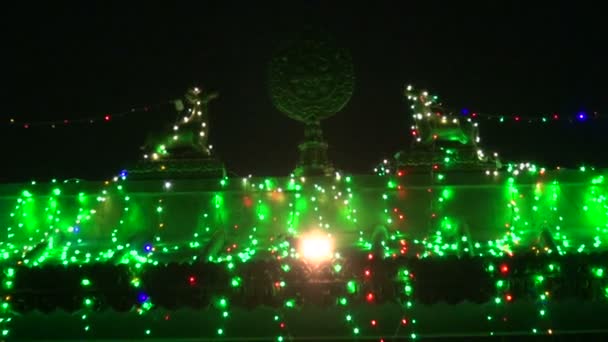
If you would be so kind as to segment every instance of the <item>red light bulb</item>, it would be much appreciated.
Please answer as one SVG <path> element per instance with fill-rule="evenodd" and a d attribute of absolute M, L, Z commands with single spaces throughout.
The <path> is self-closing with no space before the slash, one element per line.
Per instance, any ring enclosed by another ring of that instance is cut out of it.
<path fill-rule="evenodd" d="M 507 264 L 502 264 L 500 267 L 500 272 L 504 274 L 508 273 L 509 272 L 509 268 Z"/>

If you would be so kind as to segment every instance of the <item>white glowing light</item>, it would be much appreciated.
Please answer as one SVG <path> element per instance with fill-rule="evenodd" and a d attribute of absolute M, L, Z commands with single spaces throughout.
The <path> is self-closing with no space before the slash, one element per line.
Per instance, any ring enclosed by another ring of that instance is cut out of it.
<path fill-rule="evenodd" d="M 309 261 L 315 262 L 319 262 L 324 260 L 331 259 L 333 252 L 333 241 L 329 235 L 325 235 L 318 233 L 313 233 L 306 236 L 304 236 L 300 239 L 299 252 L 302 257 Z"/>

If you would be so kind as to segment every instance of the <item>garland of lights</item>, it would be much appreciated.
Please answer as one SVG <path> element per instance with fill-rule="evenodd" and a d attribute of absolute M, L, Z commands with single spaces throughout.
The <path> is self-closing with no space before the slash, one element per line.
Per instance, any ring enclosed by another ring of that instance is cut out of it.
<path fill-rule="evenodd" d="M 173 125 L 171 134 L 164 134 L 158 139 L 148 142 L 146 147 L 153 149 L 143 155 L 144 159 L 149 159 L 156 161 L 170 157 L 170 151 L 184 147 L 191 148 L 201 153 L 206 157 L 210 157 L 212 146 L 207 144 L 209 135 L 208 110 L 208 103 L 218 97 L 218 93 L 203 93 L 202 89 L 195 87 L 186 92 L 185 99 L 190 106 L 187 110 L 186 116 L 183 116 L 178 122 Z M 182 105 L 178 106 L 178 110 L 183 110 Z"/>
<path fill-rule="evenodd" d="M 602 119 L 605 117 L 594 111 L 590 114 L 584 111 L 580 111 L 572 115 L 561 115 L 558 113 L 552 113 L 548 115 L 543 115 L 533 116 L 514 114 L 507 115 L 503 114 L 490 114 L 486 113 L 472 112 L 466 109 L 462 109 L 460 112 L 461 116 L 470 117 L 479 120 L 494 121 L 500 123 L 540 123 L 563 122 L 586 122 L 590 120 L 597 120 Z"/>
<path fill-rule="evenodd" d="M 373 252 L 375 240 L 368 240 L 361 230 L 358 244 L 364 252 L 362 256 L 340 254 L 330 266 L 330 274 L 339 275 L 344 285 L 344 292 L 335 302 L 345 308 L 345 322 L 352 327 L 353 334 L 360 334 L 365 325 L 357 321 L 347 305 L 362 300 L 373 303 L 380 299 L 374 289 L 377 274 L 382 274 L 382 265 L 395 257 L 407 260 L 399 274 L 407 275 L 411 278 L 387 277 L 397 283 L 402 282 L 402 294 L 387 298 L 402 302 L 405 322 L 413 323 L 414 319 L 406 315 L 414 302 L 434 302 L 433 293 L 443 293 L 449 301 L 458 301 L 458 293 L 445 289 L 441 291 L 428 286 L 428 274 L 449 274 L 457 272 L 444 269 L 432 271 L 433 265 L 424 260 L 436 260 L 436 267 L 449 263 L 448 259 L 428 258 L 434 255 L 456 255 L 469 252 L 482 259 L 507 256 L 513 258 L 520 255 L 512 248 L 521 240 L 519 229 L 530 224 L 521 214 L 524 209 L 520 202 L 522 194 L 513 177 L 506 181 L 507 196 L 505 202 L 512 215 L 505 224 L 506 233 L 504 238 L 488 242 L 486 252 L 479 242 L 473 241 L 460 245 L 456 240 L 446 241 L 445 233 L 438 237 L 439 232 L 450 230 L 446 223 L 454 220 L 437 215 L 451 197 L 449 187 L 436 187 L 433 193 L 440 193 L 434 212 L 439 226 L 427 240 L 412 241 L 400 232 L 400 226 L 408 219 L 406 210 L 388 203 L 399 203 L 399 192 L 408 188 L 400 182 L 407 179 L 407 175 L 402 171 L 387 177 L 387 190 L 381 196 L 389 207 L 383 211 L 389 234 L 379 252 Z M 9 307 L 18 312 L 24 309 L 10 304 L 12 299 L 17 298 L 22 305 L 25 299 L 19 294 L 21 288 L 45 282 L 22 278 L 27 270 L 45 269 L 48 263 L 57 258 L 65 265 L 105 263 L 118 260 L 119 264 L 129 267 L 116 269 L 131 281 L 122 284 L 124 290 L 117 293 L 116 298 L 129 298 L 136 311 L 143 315 L 156 306 L 167 307 L 172 299 L 162 297 L 163 290 L 154 289 L 154 274 L 168 274 L 156 258 L 177 248 L 201 248 L 205 245 L 200 239 L 201 235 L 210 236 L 214 229 L 202 220 L 202 231 L 194 236 L 188 247 L 155 247 L 163 242 L 159 236 L 152 237 L 153 243 L 139 247 L 129 244 L 121 244 L 116 234 L 120 229 L 113 231 L 111 239 L 115 251 L 101 251 L 96 255 L 77 249 L 72 242 L 56 233 L 63 216 L 72 212 L 74 225 L 65 228 L 65 233 L 77 235 L 96 214 L 95 203 L 102 205 L 110 198 L 122 198 L 124 207 L 123 216 L 129 213 L 132 200 L 126 189 L 126 174 L 107 184 L 97 197 L 79 193 L 75 199 L 84 205 L 76 211 L 61 207 L 72 195 L 63 200 L 64 191 L 58 186 L 51 189 L 44 203 L 43 211 L 47 213 L 47 229 L 39 231 L 38 236 L 46 238 L 46 248 L 38 247 L 41 241 L 30 235 L 30 246 L 25 254 L 11 241 L 4 243 L 2 253 L 8 261 L 21 254 L 19 265 L 4 267 L 3 323 L 10 322 Z M 215 284 L 200 281 L 200 275 L 184 275 L 173 277 L 180 282 L 196 288 L 195 294 L 204 286 L 211 286 L 207 292 L 219 291 L 223 288 L 232 288 L 247 293 L 253 284 L 262 289 L 266 283 L 275 290 L 269 291 L 264 304 L 276 303 L 277 317 L 282 317 L 281 312 L 304 304 L 307 297 L 298 297 L 298 280 L 304 273 L 306 268 L 296 261 L 298 253 L 290 239 L 278 241 L 269 247 L 277 266 L 249 261 L 255 254 L 259 241 L 251 234 L 249 247 L 232 245 L 223 252 L 209 255 L 210 267 L 226 271 L 223 282 Z M 512 288 L 519 278 L 504 278 L 520 266 L 533 264 L 539 252 L 554 259 L 529 278 L 537 280 L 531 288 L 536 294 L 541 318 L 547 320 L 547 300 L 560 294 L 554 295 L 547 284 L 553 272 L 566 272 L 559 265 L 571 253 L 585 253 L 585 249 L 571 244 L 567 236 L 555 232 L 554 236 L 560 252 L 540 246 L 519 266 L 513 265 L 513 259 L 506 263 L 492 262 L 498 266 L 488 267 L 488 281 L 481 275 L 473 278 L 485 284 L 497 273 L 495 301 L 499 306 L 526 296 Z M 306 198 L 303 194 L 308 187 L 306 182 L 291 177 L 283 190 L 275 181 L 270 179 L 257 183 L 247 177 L 242 183 L 247 194 L 244 200 L 261 223 L 271 218 L 270 206 L 260 199 L 256 201 L 248 200 L 249 196 L 266 193 L 273 202 L 289 193 L 293 194 L 287 224 L 292 227 L 291 237 L 296 237 L 298 224 L 295 219 L 301 216 L 303 207 L 318 213 L 319 231 L 331 231 L 331 226 L 323 218 L 326 210 L 316 204 L 319 200 L 317 195 Z M 82 304 L 83 329 L 88 332 L 92 328 L 87 322 L 88 317 L 96 311 L 95 307 L 103 307 L 112 295 L 99 295 L 88 291 L 104 280 L 94 278 L 95 273 L 109 275 L 100 271 L 86 271 L 79 267 L 75 269 L 84 276 L 78 282 L 79 276 L 72 276 L 76 283 L 72 288 Z M 354 186 L 352 177 L 338 175 L 335 186 L 327 188 L 315 184 L 311 185 L 313 192 L 334 200 L 342 206 L 347 220 L 357 225 L 356 205 L 359 201 L 352 190 Z M 559 187 L 558 183 L 550 183 L 546 186 L 537 185 L 532 188 L 531 212 L 539 211 L 545 204 L 547 213 L 558 211 Z M 15 209 L 12 214 L 17 228 L 24 229 L 27 223 L 19 219 L 33 214 L 37 196 L 34 191 L 36 184 L 32 184 L 16 201 Z M 603 176 L 593 176 L 591 180 L 586 203 L 581 210 L 607 212 Z M 590 261 L 582 264 L 594 265 L 586 271 L 588 281 L 604 278 L 605 263 L 599 264 Z M 170 229 L 163 218 L 166 213 L 162 199 L 157 200 L 158 230 Z M 604 297 L 608 290 L 603 280 L 588 290 Z M 229 299 L 225 292 L 222 298 L 232 305 L 247 305 L 247 297 Z M 255 268 L 279 270 L 263 278 L 247 276 L 257 274 Z M 216 196 L 211 207 L 218 212 L 224 210 L 224 200 Z M 528 168 L 526 174 L 545 175 L 544 169 Z M 599 234 L 593 240 L 595 248 L 599 248 L 603 239 Z M 415 336 L 413 331 L 400 326 L 397 331 Z M 366 325 L 371 329 L 378 324 L 388 324 L 377 320 Z M 488 314 L 491 321 L 500 316 L 500 311 Z M 47 303 L 46 308 L 66 306 L 59 303 Z M 227 311 L 218 306 L 219 314 L 224 317 Z M 169 193 L 171 188 L 164 182 L 162 188 Z M 63 279 L 47 274 L 44 279 Z M 207 219 L 216 214 L 209 212 L 202 216 Z M 280 336 L 287 337 L 287 333 L 280 327 Z M 229 186 L 228 180 L 222 180 L 220 186 Z M 551 331 L 551 326 L 542 326 L 543 331 Z M 602 257 L 590 256 L 590 260 L 601 260 Z M 467 287 L 478 290 L 479 283 Z M 410 254 L 409 248 L 423 253 Z M 279 318 L 279 327 L 287 325 Z M 283 304 L 277 303 L 276 298 L 283 298 Z M 462 271 L 464 263 L 455 268 Z M 123 226 L 126 217 L 118 221 Z M 478 265 L 472 269 L 485 270 Z M 65 186 L 71 186 L 73 182 L 66 182 Z M 414 290 L 418 283 L 423 287 Z M 207 269 L 204 274 L 214 274 Z M 67 308 L 77 309 L 73 304 Z M 569 278 L 561 278 L 562 283 Z M 553 288 L 559 283 L 553 282 Z M 188 299 L 180 302 L 192 302 Z M 217 327 L 224 333 L 223 327 Z M 534 328 L 540 330 L 542 325 Z M 246 227 L 235 227 L 240 230 Z"/>
<path fill-rule="evenodd" d="M 132 114 L 146 112 L 172 102 L 178 110 L 184 105 L 181 100 L 163 102 L 162 104 L 134 107 L 126 111 L 116 112 L 74 119 L 67 119 L 44 121 L 20 120 L 13 118 L 0 123 L 12 127 L 28 128 L 37 127 L 55 128 L 64 127 L 69 127 L 84 124 L 91 124 L 106 123 L 127 117 Z M 605 118 L 605 116 L 595 111 L 591 113 L 580 111 L 571 115 L 562 115 L 558 113 L 543 114 L 534 116 L 515 114 L 493 114 L 470 110 L 465 108 L 458 111 L 450 111 L 453 112 L 458 112 L 461 116 L 479 120 L 495 121 L 501 123 L 540 123 L 563 122 L 586 122 L 590 120 L 596 120 Z M 437 97 L 430 97 L 431 101 L 436 101 Z"/>
<path fill-rule="evenodd" d="M 472 118 L 468 118 L 463 122 L 457 117 L 452 116 L 445 112 L 438 100 L 438 96 L 429 94 L 426 90 L 416 94 L 412 85 L 408 85 L 405 89 L 405 96 L 411 103 L 412 116 L 414 123 L 411 127 L 411 132 L 416 142 L 428 144 L 439 139 L 454 141 L 458 141 L 464 144 L 471 144 L 475 147 L 480 140 L 477 129 L 478 125 Z"/>
<path fill-rule="evenodd" d="M 137 313 L 144 317 L 154 310 L 212 306 L 220 319 L 214 328 L 216 336 L 231 337 L 229 326 L 233 308 L 267 306 L 275 310 L 272 318 L 277 342 L 292 338 L 288 314 L 307 305 L 337 307 L 343 312 L 345 329 L 354 336 L 377 336 L 379 327 L 394 327 L 392 338 L 425 336 L 416 327 L 413 306 L 441 302 L 496 303 L 487 314 L 488 331 L 498 334 L 505 331 L 506 305 L 519 300 L 534 300 L 539 319 L 530 326 L 531 332 L 553 334 L 548 301 L 569 298 L 588 298 L 605 301 L 608 297 L 606 253 L 598 254 L 608 235 L 608 209 L 604 176 L 584 167 L 578 170 L 584 191 L 576 212 L 597 227 L 593 240 L 575 239 L 562 231 L 565 219 L 560 210 L 572 207 L 559 182 L 543 168 L 530 164 L 508 164 L 505 169 L 481 172 L 480 179 L 489 186 L 502 186 L 504 234 L 495 240 L 474 240 L 457 216 L 450 213 L 461 192 L 449 173 L 451 153 L 446 150 L 444 159 L 431 168 L 430 181 L 422 190 L 411 184 L 413 175 L 386 162 L 376 178 L 386 185 L 377 192 L 379 199 L 378 225 L 371 235 L 360 216 L 370 201 L 363 179 L 337 173 L 334 178 L 312 179 L 290 177 L 286 179 L 223 178 L 206 188 L 202 196 L 207 202 L 197 214 L 196 229 L 189 241 L 164 239 L 179 226 L 172 226 L 170 198 L 184 190 L 178 182 L 167 180 L 149 182 L 159 190 L 148 196 L 144 207 L 135 182 L 128 181 L 126 171 L 92 192 L 73 190 L 92 186 L 79 181 L 32 183 L 22 189 L 9 216 L 6 239 L 0 242 L 2 262 L 1 335 L 10 337 L 10 323 L 15 314 L 36 310 L 47 312 L 58 308 L 79 314 L 85 336 L 95 331 L 90 318 L 104 308 Z M 410 93 L 415 115 L 414 135 L 423 143 L 423 136 L 437 139 L 423 131 L 424 120 L 449 121 L 447 117 L 427 110 L 435 107 L 436 98 Z M 412 239 L 410 219 L 416 212 L 403 199 L 415 191 L 424 192 L 429 204 L 427 236 Z M 116 216 L 116 224 L 98 249 L 83 245 L 82 235 L 93 230 L 99 214 Z M 386 321 L 379 318 L 366 319 L 355 312 L 361 304 L 374 312 L 380 303 L 398 303 L 402 315 Z M 349 229 L 357 236 L 352 245 L 333 250 L 336 233 Z M 278 222 L 286 229 L 281 234 L 262 240 L 261 230 Z M 543 227 L 539 242 L 524 246 L 521 242 L 534 240 L 525 234 L 529 227 Z M 226 193 L 239 193 L 241 204 L 229 207 Z M 154 217 L 143 235 L 137 217 Z M 61 296 L 48 296 L 55 290 L 52 281 L 67 291 Z M 189 113 L 198 117 L 203 110 L 196 101 Z M 142 336 L 155 336 L 151 326 L 138 333 Z M 437 273 L 445 276 L 445 282 L 436 282 Z M 168 154 L 157 151 L 159 160 Z M 242 217 L 252 217 L 252 221 L 240 221 Z"/>
<path fill-rule="evenodd" d="M 10 127 L 29 129 L 34 127 L 41 128 L 51 128 L 74 127 L 78 125 L 87 125 L 113 122 L 117 120 L 126 118 L 132 115 L 148 112 L 170 103 L 174 104 L 178 108 L 182 105 L 180 100 L 163 102 L 155 105 L 150 105 L 137 107 L 133 107 L 129 110 L 98 115 L 73 119 L 51 120 L 50 121 L 22 120 L 11 118 L 7 121 L 0 122 L 0 124 L 6 125 Z"/>
<path fill-rule="evenodd" d="M 421 145 L 431 145 L 435 148 L 438 141 L 454 141 L 466 146 L 469 146 L 476 150 L 477 158 L 481 161 L 493 160 L 498 162 L 498 154 L 494 153 L 492 158 L 488 158 L 479 146 L 480 140 L 478 125 L 474 117 L 461 118 L 447 113 L 438 100 L 438 96 L 434 95 L 430 95 L 427 91 L 421 91 L 415 94 L 413 86 L 407 85 L 405 89 L 405 95 L 407 99 L 411 104 L 412 115 L 414 124 L 411 127 L 411 134 L 415 138 L 415 142 Z M 446 164 L 449 163 L 450 155 L 454 151 L 450 149 L 444 149 L 445 153 Z"/>
<path fill-rule="evenodd" d="M 166 265 L 147 265 L 140 280 L 126 265 L 92 264 L 63 267 L 51 265 L 31 268 L 21 267 L 14 269 L 13 284 L 2 292 L 11 294 L 16 303 L 13 307 L 14 312 L 28 312 L 36 308 L 46 312 L 59 308 L 69 312 L 77 311 L 82 307 L 71 298 L 80 299 L 96 311 L 108 306 L 121 313 L 133 309 L 139 312 L 151 309 L 150 297 L 156 297 L 156 307 L 174 308 L 182 306 L 203 307 L 215 298 L 232 294 L 232 304 L 241 307 L 270 306 L 281 307 L 286 305 L 277 298 L 287 298 L 295 304 L 315 303 L 322 306 L 335 305 L 334 301 L 312 295 L 304 290 L 311 286 L 333 288 L 336 295 L 350 296 L 348 302 L 389 302 L 404 298 L 432 304 L 444 301 L 456 303 L 467 301 L 482 303 L 492 300 L 492 282 L 500 290 L 495 302 L 535 299 L 551 290 L 558 289 L 554 295 L 561 300 L 568 298 L 589 298 L 600 299 L 606 296 L 605 270 L 608 265 L 606 252 L 580 255 L 541 257 L 535 254 L 499 259 L 483 257 L 463 258 L 452 256 L 437 260 L 398 257 L 381 260 L 370 259 L 370 253 L 353 253 L 354 263 L 327 264 L 326 269 L 311 276 L 307 265 L 301 261 L 281 262 L 274 260 L 249 262 L 241 265 L 234 273 L 223 264 L 211 263 L 170 263 Z M 462 286 L 453 291 L 450 284 L 434 282 L 438 273 Z M 255 290 L 265 287 L 271 288 L 266 297 L 250 297 Z M 69 296 L 48 298 L 47 294 L 68 290 Z M 415 281 L 426 285 L 414 294 L 412 286 Z M 266 277 L 250 276 L 257 272 L 264 272 L 273 269 Z M 339 286 L 335 288 L 322 280 L 335 280 Z M 281 274 L 291 273 L 282 280 L 270 279 Z M 467 270 L 470 277 L 458 279 L 463 270 Z M 565 277 L 572 274 L 578 275 L 571 279 Z M 65 290 L 56 288 L 63 283 Z M 241 275 L 250 280 L 247 284 Z"/>

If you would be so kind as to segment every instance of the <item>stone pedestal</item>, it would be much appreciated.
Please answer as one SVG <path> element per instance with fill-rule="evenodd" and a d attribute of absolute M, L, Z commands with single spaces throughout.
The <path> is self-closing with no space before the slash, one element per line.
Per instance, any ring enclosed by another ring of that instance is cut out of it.
<path fill-rule="evenodd" d="M 299 144 L 299 161 L 294 173 L 298 176 L 327 176 L 333 174 L 333 168 L 328 158 L 327 154 L 328 144 L 324 142 L 321 129 L 319 122 L 314 122 L 306 125 L 305 132 L 305 141 Z"/>

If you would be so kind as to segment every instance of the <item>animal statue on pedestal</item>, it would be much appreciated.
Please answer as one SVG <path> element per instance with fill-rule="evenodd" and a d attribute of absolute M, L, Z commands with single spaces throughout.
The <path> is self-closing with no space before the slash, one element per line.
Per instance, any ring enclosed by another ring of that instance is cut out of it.
<path fill-rule="evenodd" d="M 181 100 L 176 101 L 176 108 L 180 114 L 180 119 L 169 129 L 149 138 L 144 148 L 148 153 L 144 157 L 154 160 L 158 160 L 169 156 L 174 157 L 185 154 L 191 156 L 207 157 L 211 156 L 211 148 L 208 144 L 209 128 L 209 112 L 208 108 L 209 102 L 219 97 L 217 92 L 211 92 L 207 93 L 197 87 L 188 90 L 184 97 L 186 102 L 187 110 Z M 184 109 L 186 112 L 183 116 Z"/>
<path fill-rule="evenodd" d="M 409 85 L 405 91 L 405 95 L 412 104 L 412 108 L 414 112 L 413 116 L 415 124 L 412 128 L 412 133 L 415 137 L 417 142 L 426 145 L 444 142 L 456 142 L 465 145 L 476 147 L 479 137 L 479 133 L 477 125 L 468 118 L 454 116 L 446 112 L 446 111 L 437 100 L 437 96 L 431 96 L 425 91 L 418 93 L 414 93 L 413 88 Z"/>

